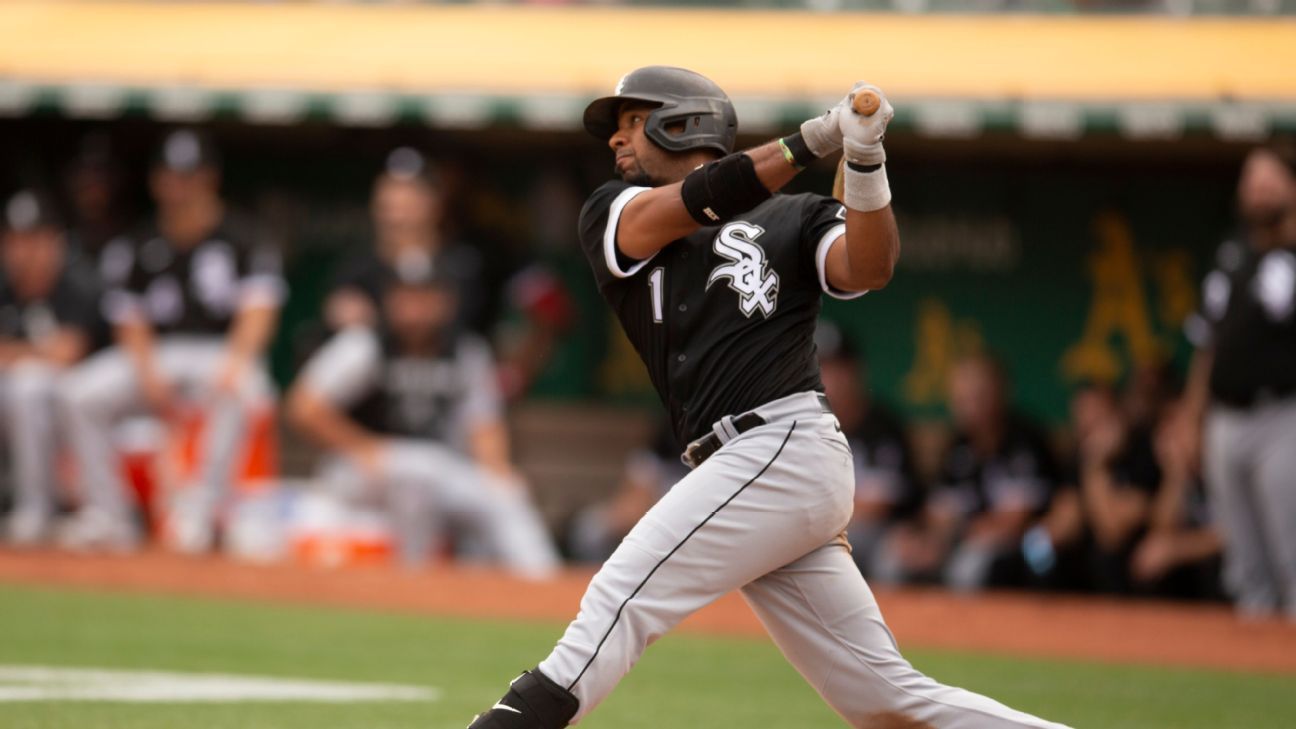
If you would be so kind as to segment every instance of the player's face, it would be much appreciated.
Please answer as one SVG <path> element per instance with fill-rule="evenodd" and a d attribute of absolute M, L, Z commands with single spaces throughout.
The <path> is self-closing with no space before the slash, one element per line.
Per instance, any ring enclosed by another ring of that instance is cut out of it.
<path fill-rule="evenodd" d="M 389 175 L 383 175 L 376 181 L 371 202 L 371 214 L 379 234 L 399 236 L 422 234 L 437 226 L 441 211 L 440 196 L 425 181 L 396 178 Z"/>
<path fill-rule="evenodd" d="M 150 186 L 155 202 L 162 208 L 184 206 L 203 200 L 208 200 L 218 195 L 219 183 L 219 173 L 212 167 L 203 167 L 190 171 L 181 171 L 163 167 L 154 168 L 150 178 Z"/>
<path fill-rule="evenodd" d="M 1073 432 L 1078 442 L 1084 442 L 1095 431 L 1104 424 L 1120 416 L 1119 407 L 1113 392 L 1100 388 L 1086 388 L 1076 393 L 1072 398 L 1070 405 Z"/>
<path fill-rule="evenodd" d="M 1265 247 L 1283 242 L 1281 231 L 1290 218 L 1296 217 L 1296 180 L 1281 159 L 1266 150 L 1258 150 L 1250 155 L 1244 165 L 1238 189 L 1239 210 L 1251 233 L 1252 242 Z"/>
<path fill-rule="evenodd" d="M 966 431 L 994 428 L 1003 413 L 1003 387 L 992 365 L 975 360 L 958 364 L 951 373 L 949 385 L 949 409 L 956 425 Z"/>
<path fill-rule="evenodd" d="M 387 292 L 384 298 L 384 313 L 389 327 L 402 346 L 411 349 L 420 349 L 434 342 L 440 333 L 450 326 L 456 314 L 456 297 L 453 291 L 443 286 L 396 286 Z"/>
<path fill-rule="evenodd" d="M 653 106 L 628 102 L 622 106 L 618 116 L 618 129 L 607 142 L 615 154 L 614 170 L 625 182 L 636 185 L 649 186 L 664 184 L 670 181 L 668 176 L 670 155 L 650 141 L 644 131 L 644 125 Z"/>
<path fill-rule="evenodd" d="M 5 234 L 0 252 L 5 270 L 13 285 L 28 295 L 38 295 L 50 290 L 62 267 L 64 242 L 61 232 L 53 228 L 43 227 L 28 231 L 11 231 Z"/>

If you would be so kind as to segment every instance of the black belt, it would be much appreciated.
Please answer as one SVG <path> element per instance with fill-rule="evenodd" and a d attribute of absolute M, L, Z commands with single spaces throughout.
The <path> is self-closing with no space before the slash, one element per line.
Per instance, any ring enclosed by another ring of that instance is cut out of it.
<path fill-rule="evenodd" d="M 681 456 L 681 461 L 690 468 L 696 468 L 722 448 L 724 444 L 719 435 L 713 431 L 694 441 L 689 445 Z M 766 419 L 754 412 L 748 412 L 733 418 L 732 424 L 737 434 L 741 434 L 766 424 Z M 832 413 L 825 394 L 817 393 L 817 398 L 823 413 Z"/>

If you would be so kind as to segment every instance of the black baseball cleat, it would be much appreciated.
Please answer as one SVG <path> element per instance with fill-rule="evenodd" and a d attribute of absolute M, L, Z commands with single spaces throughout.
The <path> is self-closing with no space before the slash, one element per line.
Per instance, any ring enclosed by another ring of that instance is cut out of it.
<path fill-rule="evenodd" d="M 574 695 L 536 670 L 527 671 L 512 681 L 508 692 L 491 708 L 474 719 L 467 729 L 562 729 L 568 726 L 578 709 L 579 702 Z"/>

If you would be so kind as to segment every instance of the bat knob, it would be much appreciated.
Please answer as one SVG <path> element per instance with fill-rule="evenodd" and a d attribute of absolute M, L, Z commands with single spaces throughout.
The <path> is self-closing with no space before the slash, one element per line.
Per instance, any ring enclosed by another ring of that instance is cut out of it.
<path fill-rule="evenodd" d="M 872 91 L 865 90 L 853 94 L 851 106 L 854 112 L 862 116 L 870 116 L 877 112 L 880 107 L 881 100 L 878 94 Z"/>

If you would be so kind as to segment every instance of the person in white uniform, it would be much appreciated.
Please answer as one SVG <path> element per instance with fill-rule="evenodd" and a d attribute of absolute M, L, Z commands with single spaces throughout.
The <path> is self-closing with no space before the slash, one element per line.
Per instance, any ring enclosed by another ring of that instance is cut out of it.
<path fill-rule="evenodd" d="M 398 260 L 381 295 L 380 323 L 377 327 L 353 326 L 338 332 L 309 360 L 287 396 L 287 414 L 292 425 L 329 452 L 321 471 L 322 480 L 351 502 L 384 507 L 393 521 L 402 559 L 408 564 L 423 564 L 444 536 L 461 535 L 459 552 L 476 550 L 527 578 L 548 577 L 558 566 L 557 552 L 523 480 L 512 463 L 494 362 L 487 344 L 456 329 L 457 279 L 424 252 L 409 252 Z"/>

